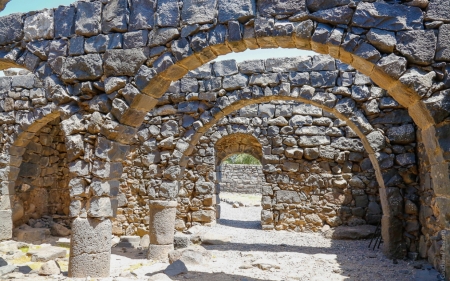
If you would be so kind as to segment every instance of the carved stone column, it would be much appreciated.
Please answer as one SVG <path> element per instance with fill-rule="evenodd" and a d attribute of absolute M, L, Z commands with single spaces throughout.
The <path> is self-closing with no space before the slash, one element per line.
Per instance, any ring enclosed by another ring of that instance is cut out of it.
<path fill-rule="evenodd" d="M 176 213 L 177 201 L 163 201 L 155 200 L 149 202 L 150 212 L 150 242 L 147 259 L 158 260 L 166 260 L 168 257 L 168 253 L 174 249 L 173 243 L 174 241 L 174 234 Z"/>

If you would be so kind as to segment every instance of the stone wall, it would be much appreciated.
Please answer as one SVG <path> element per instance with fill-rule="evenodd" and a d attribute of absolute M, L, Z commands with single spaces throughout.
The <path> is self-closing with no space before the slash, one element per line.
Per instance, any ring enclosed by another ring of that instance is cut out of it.
<path fill-rule="evenodd" d="M 405 216 L 402 190 L 407 191 L 412 199 L 408 204 L 417 207 L 419 195 L 416 159 L 415 129 L 411 119 L 405 110 L 380 88 L 374 85 L 372 81 L 352 68 L 328 57 L 317 56 L 307 58 L 259 60 L 237 64 L 233 61 L 225 61 L 203 66 L 171 85 L 168 92 L 159 100 L 157 108 L 147 115 L 132 148 L 132 156 L 125 168 L 130 188 L 124 188 L 127 200 L 132 201 L 136 213 L 145 214 L 147 200 L 178 197 L 177 229 L 182 230 L 197 224 L 213 224 L 218 214 L 217 206 L 219 189 L 217 185 L 216 165 L 226 148 L 217 149 L 215 145 L 220 139 L 234 133 L 241 133 L 253 136 L 260 142 L 264 173 L 269 187 L 263 191 L 263 203 L 265 207 L 262 219 L 265 229 L 319 230 L 325 223 L 333 226 L 344 224 L 378 223 L 381 217 L 380 182 L 389 189 L 391 200 L 401 202 L 402 208 L 395 211 L 395 216 L 403 220 L 408 229 L 397 228 L 397 237 L 409 236 L 408 246 L 416 252 L 419 234 L 417 230 L 418 216 L 411 211 Z M 258 95 L 270 97 L 284 92 L 305 96 L 315 94 L 324 106 L 336 103 L 335 97 L 343 101 L 337 102 L 342 116 L 357 113 L 349 122 L 355 122 L 350 126 L 326 110 L 309 104 L 283 101 L 265 102 L 239 107 L 229 111 L 227 105 L 233 96 Z M 185 162 L 183 176 L 178 193 L 173 193 L 170 182 L 179 172 L 170 165 L 174 160 L 174 148 L 185 144 L 193 147 L 191 155 Z M 196 119 L 206 119 L 213 114 L 208 111 L 214 103 L 223 104 L 222 111 L 227 112 L 227 117 L 221 118 L 195 142 L 188 143 L 197 125 Z M 378 178 L 363 142 L 368 142 L 378 150 L 375 156 L 380 169 Z M 253 74 L 249 84 L 239 86 L 244 90 L 234 90 L 233 81 L 227 77 Z M 145 226 L 140 219 L 132 225 L 121 216 L 122 232 Z M 373 132 L 363 139 L 355 132 Z M 303 64 L 311 65 L 299 71 L 295 70 Z M 399 246 L 405 251 L 406 243 Z"/>
<path fill-rule="evenodd" d="M 449 97 L 450 80 L 449 23 L 450 6 L 447 0 L 423 1 L 368 1 L 330 2 L 297 0 L 293 1 L 251 0 L 208 1 L 200 0 L 178 1 L 80 1 L 71 6 L 0 17 L 0 68 L 21 67 L 32 71 L 45 84 L 45 97 L 14 97 L 15 108 L 11 108 L 11 100 L 5 93 L 19 81 L 1 78 L 1 100 L 8 106 L 0 111 L 0 122 L 3 134 L 0 146 L 1 157 L 0 240 L 11 238 L 11 207 L 9 203 L 24 149 L 39 129 L 59 114 L 67 142 L 71 195 L 70 216 L 74 218 L 74 250 L 70 258 L 69 275 L 77 277 L 106 277 L 109 273 L 110 243 L 96 253 L 96 264 L 89 263 L 81 235 L 88 231 L 100 243 L 111 229 L 109 218 L 115 218 L 119 198 L 127 208 L 127 226 L 141 227 L 148 199 L 179 200 L 179 216 L 183 215 L 187 226 L 190 212 L 205 205 L 213 213 L 214 195 L 204 194 L 202 204 L 193 204 L 195 195 L 182 193 L 209 187 L 215 180 L 214 174 L 190 172 L 188 188 L 183 185 L 187 163 L 199 140 L 221 118 L 248 105 L 276 100 L 292 100 L 325 108 L 346 121 L 360 138 L 372 161 L 379 185 L 383 214 L 384 252 L 391 257 L 402 257 L 405 248 L 416 249 L 420 228 L 414 206 L 423 202 L 426 212 L 422 212 L 424 252 L 449 252 L 450 239 L 449 144 Z M 185 75 L 221 55 L 252 49 L 278 47 L 306 49 L 329 55 L 357 68 L 390 94 L 382 93 L 375 86 L 357 85 L 358 73 L 352 76 L 340 66 L 330 69 L 309 59 L 302 65 L 298 59 L 274 60 L 275 64 L 256 62 L 240 68 L 217 64 L 213 73 L 207 68 Z M 411 135 L 412 118 L 418 128 L 425 153 L 420 153 L 420 174 L 412 162 L 415 140 L 403 141 L 402 136 Z M 443 265 L 450 277 L 450 261 L 437 254 L 429 257 L 435 266 Z M 215 164 L 210 146 L 205 152 L 205 165 Z M 138 159 L 129 154 L 131 142 L 142 157 Z M 27 77 L 23 88 L 32 89 L 35 77 Z M 133 137 L 144 122 L 139 137 L 145 145 L 139 145 Z M 121 178 L 124 196 L 117 198 L 117 185 Z M 161 112 L 148 115 L 157 103 L 158 98 Z M 155 243 L 165 254 L 171 245 Z M 348 79 L 354 82 L 350 89 L 340 89 Z M 91 223 L 100 221 L 103 228 L 89 229 Z M 123 175 L 123 164 L 126 160 L 128 171 Z M 268 163 L 281 170 L 280 163 Z M 130 195 L 137 193 L 141 196 L 132 200 Z M 376 123 L 378 117 L 389 122 Z M 39 103 L 25 109 L 34 100 Z M 422 176 L 418 185 L 418 173 Z"/>
<path fill-rule="evenodd" d="M 265 180 L 261 165 L 243 165 L 223 164 L 218 167 L 218 182 L 220 187 L 220 191 L 230 192 L 245 193 L 261 193 L 262 187 L 264 183 L 265 185 Z"/>
<path fill-rule="evenodd" d="M 68 172 L 65 143 L 64 137 L 60 128 L 60 122 L 59 118 L 49 123 L 38 132 L 26 148 L 18 177 L 15 183 L 15 197 L 13 201 L 13 217 L 15 225 L 19 226 L 24 223 L 28 223 L 30 219 L 34 219 L 29 224 L 33 226 L 35 220 L 40 218 L 45 215 L 49 215 L 58 219 L 68 219 L 68 225 L 70 225 L 69 212 L 70 198 L 70 194 L 68 186 Z"/>

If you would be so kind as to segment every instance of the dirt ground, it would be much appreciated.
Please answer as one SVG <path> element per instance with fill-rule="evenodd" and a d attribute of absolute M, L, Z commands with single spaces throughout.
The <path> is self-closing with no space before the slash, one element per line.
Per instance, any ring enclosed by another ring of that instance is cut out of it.
<path fill-rule="evenodd" d="M 222 245 L 202 245 L 207 251 L 208 257 L 203 258 L 201 264 L 186 264 L 188 272 L 169 277 L 165 276 L 161 279 L 155 278 L 155 274 L 161 274 L 169 266 L 168 262 L 153 262 L 145 259 L 145 249 L 113 247 L 111 259 L 111 277 L 101 280 L 159 280 L 232 281 L 295 280 L 306 281 L 321 280 L 372 281 L 376 280 L 421 281 L 441 280 L 437 271 L 424 261 L 399 260 L 396 264 L 383 256 L 380 249 L 373 250 L 368 248 L 369 240 L 348 241 L 327 239 L 320 233 L 299 233 L 284 231 L 262 231 L 260 224 L 261 206 L 255 207 L 260 197 L 255 195 L 220 194 L 228 202 L 240 202 L 251 207 L 233 208 L 232 204 L 221 202 L 221 218 L 215 227 L 200 227 L 200 233 L 219 237 L 230 237 L 231 241 Z M 67 277 L 68 254 L 65 258 L 57 259 L 63 274 L 44 277 L 36 274 L 41 264 L 34 263 L 17 252 L 1 252 L 3 241 L 0 245 L 0 256 L 10 263 L 19 266 L 16 272 L 0 276 L 0 280 L 72 280 Z M 56 238 L 49 243 L 56 245 Z M 42 247 L 38 245 L 30 247 Z M 82 280 L 94 280 L 90 278 Z"/>

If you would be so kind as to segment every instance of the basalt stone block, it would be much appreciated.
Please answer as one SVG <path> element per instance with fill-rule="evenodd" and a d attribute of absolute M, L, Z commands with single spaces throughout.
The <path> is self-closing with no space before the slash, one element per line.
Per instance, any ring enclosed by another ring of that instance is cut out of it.
<path fill-rule="evenodd" d="M 447 42 L 450 42 L 450 24 L 445 24 L 441 26 L 440 25 L 437 46 L 435 59 L 439 61 L 450 61 L 450 47 Z"/>
<path fill-rule="evenodd" d="M 405 166 L 411 165 L 416 163 L 416 157 L 414 153 L 403 153 L 405 154 L 400 154 L 395 157 L 395 161 L 398 165 Z"/>
<path fill-rule="evenodd" d="M 406 71 L 407 63 L 406 59 L 402 57 L 398 56 L 394 54 L 390 54 L 389 56 L 381 58 L 378 62 L 377 65 L 379 67 L 387 74 L 396 79 L 397 79 Z"/>
<path fill-rule="evenodd" d="M 300 136 L 298 143 L 299 146 L 302 147 L 314 147 L 322 145 L 326 145 L 330 144 L 330 137 L 326 136 Z"/>
<path fill-rule="evenodd" d="M 297 86 L 310 85 L 310 74 L 307 72 L 290 72 L 289 75 L 289 81 L 291 82 L 291 86 Z"/>
<path fill-rule="evenodd" d="M 297 204 L 300 203 L 301 203 L 301 199 L 299 193 L 295 191 L 281 190 L 280 190 L 276 192 L 276 197 L 277 203 Z"/>
<path fill-rule="evenodd" d="M 394 164 L 394 161 L 395 155 L 382 152 L 376 152 L 375 155 L 378 161 L 379 165 L 382 170 L 391 168 Z"/>
<path fill-rule="evenodd" d="M 109 41 L 108 49 L 121 49 L 122 47 L 123 35 L 120 33 L 110 33 L 109 35 L 108 33 Z"/>
<path fill-rule="evenodd" d="M 226 76 L 223 78 L 223 82 L 222 87 L 226 90 L 234 90 L 242 88 L 246 86 L 247 86 L 248 80 L 248 79 L 247 75 L 241 74 L 239 73 L 235 75 Z"/>
<path fill-rule="evenodd" d="M 218 25 L 209 31 L 208 38 L 209 36 L 209 45 L 214 46 L 212 45 L 217 45 L 225 43 L 227 34 L 227 27 L 224 25 L 220 24 Z"/>
<path fill-rule="evenodd" d="M 331 87 L 336 85 L 336 80 L 338 76 L 339 72 L 337 71 L 321 71 L 317 72 L 311 72 L 310 76 L 311 82 L 311 86 L 316 87 Z"/>
<path fill-rule="evenodd" d="M 5 45 L 13 42 L 22 40 L 24 35 L 23 31 L 24 27 L 24 23 L 22 18 L 23 14 L 19 13 L 11 14 L 0 18 L 0 45 Z"/>
<path fill-rule="evenodd" d="M 109 44 L 109 38 L 107 35 L 101 34 L 100 35 L 94 36 L 86 39 L 85 42 L 84 48 L 86 53 L 101 53 L 106 51 Z"/>
<path fill-rule="evenodd" d="M 237 64 L 235 60 L 225 60 L 223 61 L 219 61 L 213 64 L 213 69 L 216 76 L 222 76 L 233 75 L 238 73 L 238 69 Z"/>
<path fill-rule="evenodd" d="M 156 23 L 158 26 L 165 27 L 177 27 L 179 23 L 180 16 L 180 12 L 178 3 L 177 1 L 169 0 L 158 0 L 157 3 L 157 8 Z"/>
<path fill-rule="evenodd" d="M 102 22 L 102 29 L 104 33 L 115 32 L 123 32 L 127 31 L 128 25 L 128 5 L 127 0 L 111 0 L 103 7 Z"/>
<path fill-rule="evenodd" d="M 449 2 L 445 0 L 432 0 L 428 5 L 428 7 L 425 18 L 428 20 L 439 21 L 443 21 L 448 22 L 449 20 L 450 8 L 450 2 Z"/>
<path fill-rule="evenodd" d="M 336 139 L 335 139 L 331 142 L 331 146 L 338 149 L 343 150 L 347 150 L 355 152 L 364 152 L 365 150 L 362 142 L 358 139 L 357 139 L 341 137 Z"/>
<path fill-rule="evenodd" d="M 177 28 L 159 28 L 161 29 L 156 29 L 151 31 L 149 34 L 149 38 L 148 42 L 150 47 L 158 46 L 160 45 L 164 45 L 170 41 L 174 39 L 179 37 L 179 32 Z"/>
<path fill-rule="evenodd" d="M 400 144 L 406 144 L 411 143 L 415 141 L 415 130 L 413 125 L 409 124 L 405 125 L 404 125 L 396 127 L 392 127 L 387 130 L 386 134 L 391 143 Z"/>
<path fill-rule="evenodd" d="M 253 60 L 249 61 L 245 61 L 238 64 L 239 71 L 244 74 L 262 73 L 263 72 L 265 71 L 265 61 L 263 60 Z"/>
<path fill-rule="evenodd" d="M 65 6 L 60 6 L 56 9 L 55 10 L 54 14 L 55 30 L 55 38 L 66 37 L 68 37 L 75 33 L 75 22 L 74 24 L 75 16 L 75 7 L 69 6 L 71 7 Z"/>
<path fill-rule="evenodd" d="M 69 40 L 69 54 L 70 56 L 77 55 L 83 55 L 84 53 L 84 37 L 78 36 L 80 37 L 74 37 Z"/>
<path fill-rule="evenodd" d="M 31 42 L 27 44 L 27 49 L 32 53 L 37 56 L 42 60 L 47 60 L 49 51 L 49 45 L 50 41 L 48 40 L 43 40 L 41 41 L 37 41 Z"/>
<path fill-rule="evenodd" d="M 320 10 L 324 10 L 336 7 L 349 5 L 348 4 L 352 1 L 350 0 L 306 0 L 306 6 L 310 12 L 315 12 Z"/>
<path fill-rule="evenodd" d="M 255 0 L 218 0 L 218 11 L 219 9 L 218 19 L 220 23 L 225 23 L 231 20 L 237 20 L 243 23 L 254 17 L 256 13 L 256 7 Z"/>
<path fill-rule="evenodd" d="M 381 51 L 387 53 L 392 53 L 396 44 L 396 40 L 395 33 L 389 31 L 373 28 L 365 35 L 367 36 L 367 40 L 374 46 Z"/>
<path fill-rule="evenodd" d="M 397 33 L 397 42 L 396 49 L 407 58 L 410 62 L 421 65 L 427 65 L 431 64 L 434 58 L 435 54 L 437 40 L 435 34 L 433 30 L 414 30 L 412 31 L 403 31 Z"/>
<path fill-rule="evenodd" d="M 77 11 L 75 21 L 75 33 L 79 35 L 88 36 L 98 35 L 101 31 L 102 4 L 102 3 L 96 0 L 95 2 L 77 2 Z"/>
<path fill-rule="evenodd" d="M 122 75 L 131 76 L 135 75 L 146 59 L 146 57 L 142 49 L 129 49 L 125 50 L 107 50 L 104 56 L 105 65 L 104 63 L 105 74 L 108 76 L 120 76 Z"/>
<path fill-rule="evenodd" d="M 89 55 L 80 56 L 66 59 L 63 64 L 63 73 L 61 79 L 66 82 L 82 81 L 91 80 L 95 80 L 99 78 L 103 75 L 103 62 L 101 56 L 98 54 L 87 54 Z"/>
<path fill-rule="evenodd" d="M 43 12 L 37 13 L 33 15 L 26 18 L 24 22 L 24 39 L 27 41 L 31 41 L 39 39 L 52 39 L 54 36 L 54 15 L 53 10 L 44 10 Z"/>
<path fill-rule="evenodd" d="M 34 87 L 35 79 L 34 75 L 21 75 L 19 76 L 14 76 L 12 77 L 11 86 L 14 87 L 20 87 L 24 88 L 31 89 Z"/>
<path fill-rule="evenodd" d="M 129 29 L 131 31 L 145 29 L 152 29 L 154 26 L 154 21 L 156 6 L 156 0 L 130 0 L 130 5 Z"/>
<path fill-rule="evenodd" d="M 261 0 L 257 2 L 259 12 L 263 17 L 267 17 L 279 15 L 291 15 L 295 13 L 301 12 L 306 10 L 305 0 L 277 1 L 279 0 Z"/>
<path fill-rule="evenodd" d="M 181 14 L 181 19 L 183 24 L 200 24 L 209 23 L 213 21 L 217 17 L 218 13 L 217 8 L 217 0 L 184 0 L 182 9 Z"/>
<path fill-rule="evenodd" d="M 254 85 L 261 86 L 265 86 L 269 85 L 274 86 L 279 84 L 280 82 L 280 78 L 278 74 L 279 73 L 266 73 L 262 74 L 255 74 L 250 77 L 250 81 L 249 84 L 250 86 Z"/>
<path fill-rule="evenodd" d="M 374 3 L 360 2 L 353 16 L 352 23 L 355 26 L 366 28 L 377 28 L 392 31 L 396 31 L 418 29 L 423 29 L 423 19 L 422 10 L 417 7 L 412 7 L 404 5 L 390 4 L 376 2 Z"/>
<path fill-rule="evenodd" d="M 354 11 L 354 10 L 347 6 L 341 6 L 315 12 L 309 15 L 309 18 L 315 20 L 319 22 L 333 24 L 333 25 L 344 24 L 349 24 L 352 18 Z"/>
<path fill-rule="evenodd" d="M 330 36 L 332 32 L 333 28 L 333 27 L 327 24 L 321 23 L 319 23 L 314 31 L 314 32 L 311 38 L 312 40 L 313 41 L 318 43 L 325 44 L 327 43 Z"/>
<path fill-rule="evenodd" d="M 435 93 L 432 97 L 428 98 L 423 101 L 425 105 L 430 112 L 433 117 L 433 118 L 437 124 L 441 122 L 450 115 L 450 92 L 449 90 L 445 90 Z"/>
<path fill-rule="evenodd" d="M 138 48 L 146 46 L 148 39 L 148 31 L 146 30 L 138 30 L 140 31 L 129 32 L 124 34 L 123 39 L 123 48 L 125 49 L 129 49 Z"/>

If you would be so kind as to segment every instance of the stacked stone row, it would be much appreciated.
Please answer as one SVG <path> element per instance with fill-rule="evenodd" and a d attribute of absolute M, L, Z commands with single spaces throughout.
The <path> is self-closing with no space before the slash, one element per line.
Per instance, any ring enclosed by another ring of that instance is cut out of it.
<path fill-rule="evenodd" d="M 263 178 L 263 173 L 260 165 L 246 165 L 238 164 L 240 165 L 230 164 L 222 164 L 219 168 L 220 173 L 218 177 L 218 181 L 220 185 L 220 190 L 224 192 L 231 192 L 242 193 L 257 194 L 261 193 L 262 184 L 265 180 Z M 206 150 L 202 148 L 198 151 L 200 156 L 205 156 L 205 154 L 201 152 Z"/>

